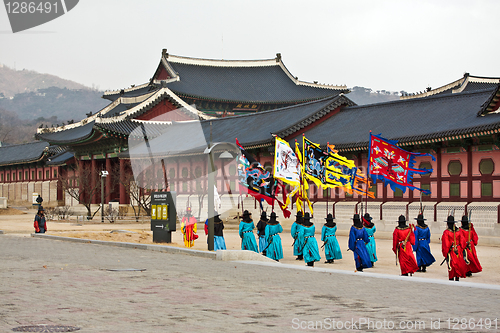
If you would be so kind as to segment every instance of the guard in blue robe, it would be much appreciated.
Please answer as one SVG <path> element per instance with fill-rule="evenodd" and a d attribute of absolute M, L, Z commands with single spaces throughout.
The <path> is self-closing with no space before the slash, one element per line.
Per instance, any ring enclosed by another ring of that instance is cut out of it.
<path fill-rule="evenodd" d="M 243 214 L 242 220 L 239 225 L 239 234 L 242 241 L 241 244 L 241 249 L 246 250 L 253 251 L 259 253 L 258 251 L 257 244 L 255 239 L 255 235 L 253 234 L 253 230 L 255 227 L 252 219 L 251 218 L 251 213 L 245 210 Z"/>
<path fill-rule="evenodd" d="M 332 214 L 327 214 L 326 222 L 322 228 L 321 239 L 323 243 L 322 247 L 324 247 L 325 255 L 326 260 L 325 263 L 334 263 L 334 259 L 342 259 L 342 255 L 341 251 L 336 235 L 337 227 Z"/>
<path fill-rule="evenodd" d="M 415 241 L 415 245 L 413 245 L 413 249 L 416 253 L 416 259 L 418 267 L 417 272 L 426 272 L 426 267 L 431 265 L 435 260 L 430 250 L 430 239 L 431 235 L 429 227 L 425 224 L 425 220 L 423 214 L 419 214 L 417 218 L 414 218 L 417 220 L 417 224 L 414 229 Z"/>
<path fill-rule="evenodd" d="M 296 221 L 292 224 L 291 229 L 291 234 L 294 240 L 293 245 L 293 256 L 297 256 L 296 260 L 303 260 L 303 255 L 302 251 L 304 243 L 303 232 L 303 218 L 302 213 L 303 212 L 299 211 L 296 216 Z"/>
<path fill-rule="evenodd" d="M 306 212 L 303 217 L 303 234 L 304 238 L 303 255 L 304 260 L 307 264 L 307 266 L 314 266 L 314 262 L 321 260 L 317 241 L 314 236 L 315 232 L 315 228 L 314 224 L 310 221 L 311 219 L 309 213 Z"/>
<path fill-rule="evenodd" d="M 268 221 L 265 229 L 265 233 L 267 242 L 267 247 L 264 251 L 263 254 L 272 259 L 278 261 L 283 258 L 283 251 L 281 239 L 279 234 L 284 231 L 282 227 L 277 220 L 276 212 L 271 212 L 269 221 Z"/>
<path fill-rule="evenodd" d="M 363 271 L 364 268 L 371 268 L 372 264 L 365 244 L 369 243 L 369 239 L 368 234 L 362 224 L 359 214 L 354 214 L 353 221 L 353 225 L 350 230 L 349 237 L 348 245 L 349 249 L 353 252 L 357 271 Z"/>
<path fill-rule="evenodd" d="M 375 231 L 376 233 L 376 228 L 369 213 L 365 213 L 363 217 L 363 224 L 368 235 L 369 239 L 369 243 L 367 245 L 366 243 L 367 250 L 369 254 L 370 260 L 372 263 L 373 268 L 374 264 L 378 259 L 376 253 L 376 244 L 374 236 Z"/>
<path fill-rule="evenodd" d="M 226 246 L 225 241 L 223 234 L 224 225 L 222 220 L 220 219 L 220 215 L 216 213 L 217 215 L 214 216 L 214 251 L 221 250 L 226 250 Z"/>
<path fill-rule="evenodd" d="M 263 211 L 261 215 L 260 221 L 257 224 L 257 233 L 259 242 L 258 243 L 259 247 L 259 251 L 262 253 L 264 249 L 266 249 L 267 245 L 266 234 L 266 227 L 267 223 L 269 220 L 265 211 Z"/>

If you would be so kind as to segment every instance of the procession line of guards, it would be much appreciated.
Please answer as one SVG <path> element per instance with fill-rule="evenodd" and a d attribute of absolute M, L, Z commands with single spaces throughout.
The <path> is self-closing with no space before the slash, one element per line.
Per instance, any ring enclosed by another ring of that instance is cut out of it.
<path fill-rule="evenodd" d="M 423 214 L 418 214 L 415 225 L 408 225 L 405 217 L 401 215 L 398 219 L 398 224 L 393 233 L 393 245 L 392 249 L 396 256 L 396 265 L 399 264 L 403 276 L 411 275 L 416 272 L 426 272 L 427 267 L 436 261 L 429 247 L 431 234 Z M 441 240 L 444 260 L 441 264 L 447 263 L 449 275 L 449 280 L 458 280 L 482 271 L 475 248 L 478 242 L 478 236 L 472 225 L 465 214 L 461 219 L 462 227 L 457 229 L 453 215 L 447 217 L 447 228 L 443 233 Z M 241 239 L 241 249 L 261 253 L 269 258 L 278 261 L 283 258 L 283 252 L 280 234 L 284 231 L 277 219 L 276 213 L 272 212 L 268 219 L 266 212 L 262 212 L 257 228 L 258 245 L 253 231 L 255 227 L 250 211 L 245 210 L 239 225 L 239 235 Z M 361 218 L 359 214 L 354 214 L 349 236 L 348 249 L 353 252 L 357 272 L 373 267 L 377 259 L 375 237 L 376 228 L 369 213 L 365 213 Z M 293 239 L 293 253 L 297 260 L 303 260 L 309 266 L 314 266 L 314 263 L 321 260 L 317 241 L 315 237 L 315 226 L 311 221 L 310 213 L 297 212 L 295 221 L 291 227 L 291 235 Z M 326 259 L 325 263 L 333 263 L 337 259 L 342 259 L 342 254 L 336 235 L 337 227 L 332 214 L 327 214 L 326 223 L 322 226 L 321 237 Z M 196 238 L 196 222 L 189 207 L 186 216 L 182 218 L 181 227 L 184 238 L 184 242 L 187 247 L 192 247 Z M 226 246 L 223 235 L 224 223 L 217 214 L 214 218 L 214 250 L 225 250 Z M 205 234 L 208 234 L 208 219 L 205 223 Z"/>

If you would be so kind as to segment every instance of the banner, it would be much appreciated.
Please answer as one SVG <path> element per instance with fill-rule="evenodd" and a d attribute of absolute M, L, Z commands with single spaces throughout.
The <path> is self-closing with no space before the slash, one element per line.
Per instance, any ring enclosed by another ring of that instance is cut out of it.
<path fill-rule="evenodd" d="M 405 192 L 407 188 L 419 190 L 426 194 L 430 194 L 430 190 L 423 190 L 412 185 L 413 173 L 424 174 L 432 171 L 432 169 L 417 169 L 413 168 L 416 156 L 431 156 L 434 162 L 435 158 L 430 154 L 426 153 L 414 153 L 406 151 L 395 145 L 398 142 L 394 140 L 389 140 L 381 137 L 381 134 L 377 135 L 372 135 L 370 131 L 370 139 L 368 159 L 368 173 L 374 182 L 379 179 L 390 185 L 393 192 L 398 188 Z"/>

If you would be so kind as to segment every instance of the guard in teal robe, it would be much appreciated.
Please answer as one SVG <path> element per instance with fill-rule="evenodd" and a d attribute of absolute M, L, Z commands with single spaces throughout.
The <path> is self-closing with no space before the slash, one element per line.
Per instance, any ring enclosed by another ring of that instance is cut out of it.
<path fill-rule="evenodd" d="M 279 234 L 284 231 L 282 227 L 277 220 L 276 212 L 271 212 L 269 221 L 268 221 L 265 229 L 265 233 L 267 242 L 267 247 L 264 251 L 266 256 L 274 260 L 278 261 L 283 258 L 283 251 L 281 239 Z"/>
<path fill-rule="evenodd" d="M 378 259 L 376 253 L 376 244 L 374 236 L 375 231 L 376 233 L 376 228 L 369 213 L 365 213 L 363 217 L 363 222 L 364 226 L 369 238 L 369 242 L 366 246 L 370 259 L 372 263 L 372 268 L 374 264 Z"/>
<path fill-rule="evenodd" d="M 326 261 L 324 263 L 334 263 L 334 259 L 342 259 L 342 255 L 341 251 L 336 235 L 337 227 L 332 214 L 327 214 L 326 222 L 322 228 L 321 239 L 323 242 L 322 248 L 324 248 Z"/>
<path fill-rule="evenodd" d="M 359 214 L 354 214 L 353 221 L 353 225 L 350 230 L 349 237 L 348 245 L 349 249 L 353 252 L 355 261 L 356 271 L 363 271 L 364 268 L 371 268 L 372 264 L 365 244 L 369 243 L 369 238 L 365 228 L 364 228 L 360 218 Z"/>
<path fill-rule="evenodd" d="M 267 245 L 266 235 L 266 231 L 265 233 L 267 223 L 269 220 L 265 211 L 263 211 L 261 215 L 260 221 L 257 224 L 257 231 L 258 239 L 259 251 L 262 252 L 266 249 Z"/>
<path fill-rule="evenodd" d="M 252 219 L 251 218 L 251 214 L 246 209 L 243 214 L 243 218 L 239 225 L 239 234 L 242 241 L 241 244 L 241 249 L 246 250 L 253 251 L 259 253 L 258 250 L 256 240 L 253 231 L 255 227 Z"/>
<path fill-rule="evenodd" d="M 303 218 L 302 213 L 303 212 L 299 211 L 296 216 L 296 221 L 292 224 L 291 229 L 291 233 L 293 240 L 294 238 L 293 247 L 293 256 L 297 256 L 296 260 L 303 260 L 303 255 L 302 251 L 304 243 L 303 232 Z"/>
<path fill-rule="evenodd" d="M 303 217 L 303 234 L 304 238 L 303 255 L 304 260 L 307 264 L 307 266 L 314 266 L 314 262 L 321 260 L 317 241 L 314 236 L 315 232 L 315 225 L 309 220 L 311 219 L 309 213 L 306 212 Z"/>

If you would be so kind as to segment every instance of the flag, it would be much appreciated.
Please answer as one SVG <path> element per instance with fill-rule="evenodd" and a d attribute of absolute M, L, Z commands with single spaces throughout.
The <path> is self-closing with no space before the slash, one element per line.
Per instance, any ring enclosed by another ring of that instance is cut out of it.
<path fill-rule="evenodd" d="M 318 144 L 312 142 L 304 137 L 304 155 L 305 173 L 306 177 L 314 182 L 318 186 L 334 188 L 338 187 L 342 188 L 351 194 L 354 192 L 361 195 L 366 195 L 374 199 L 374 193 L 368 191 L 368 184 L 364 190 L 360 184 L 367 183 L 367 179 L 356 166 L 354 161 L 338 154 L 333 145 L 327 144 L 327 152 L 323 151 Z"/>
<path fill-rule="evenodd" d="M 298 192 L 300 184 L 300 164 L 297 156 L 286 141 L 276 136 L 275 139 L 275 151 L 273 173 L 274 178 L 279 180 L 284 183 L 291 185 L 294 188 L 288 193 L 284 193 L 286 192 L 283 185 L 283 194 L 284 206 L 288 207 L 294 195 Z"/>
<path fill-rule="evenodd" d="M 279 179 L 285 183 L 297 186 L 300 184 L 300 168 L 298 159 L 296 155 L 290 147 L 288 143 L 282 139 L 276 136 L 275 141 L 275 149 L 274 162 L 273 175 L 275 179 Z"/>
<path fill-rule="evenodd" d="M 240 150 L 240 154 L 237 159 L 238 167 L 238 176 L 240 193 L 246 193 L 256 198 L 258 201 L 265 200 L 269 205 L 273 205 L 274 201 L 278 202 L 282 210 L 285 217 L 290 217 L 290 212 L 285 208 L 283 203 L 278 200 L 275 196 L 276 192 L 277 182 L 269 171 L 265 170 L 260 163 L 256 161 L 254 157 L 250 154 L 240 145 L 238 140 L 236 138 L 236 143 Z"/>
<path fill-rule="evenodd" d="M 299 162 L 299 168 L 301 176 L 300 179 L 300 184 L 296 198 L 297 212 L 301 211 L 302 213 L 306 213 L 302 208 L 304 202 L 308 202 L 307 203 L 312 216 L 313 214 L 313 208 L 311 203 L 308 197 L 308 190 L 309 186 L 307 181 L 304 181 L 303 177 L 304 171 L 303 158 L 298 145 L 297 140 L 295 143 L 295 152 Z"/>
<path fill-rule="evenodd" d="M 383 180 L 386 185 L 390 184 L 392 190 L 394 191 L 398 188 L 405 192 L 407 188 L 420 190 L 426 194 L 430 194 L 430 190 L 423 190 L 412 185 L 413 175 L 414 173 L 422 174 L 432 172 L 432 169 L 414 169 L 415 156 L 431 156 L 434 162 L 435 158 L 430 154 L 426 153 L 415 153 L 406 151 L 397 146 L 397 140 L 389 140 L 381 137 L 381 134 L 377 135 L 372 135 L 370 131 L 370 138 L 368 158 L 368 173 L 374 182 L 378 179 Z"/>

